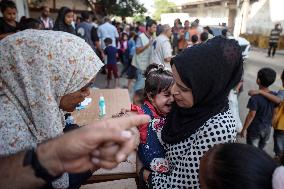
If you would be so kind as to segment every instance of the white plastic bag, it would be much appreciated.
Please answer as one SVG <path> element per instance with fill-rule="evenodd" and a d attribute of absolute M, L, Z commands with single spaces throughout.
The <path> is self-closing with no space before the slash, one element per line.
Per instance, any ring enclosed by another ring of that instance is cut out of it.
<path fill-rule="evenodd" d="M 229 106 L 236 121 L 236 130 L 239 134 L 242 130 L 242 126 L 243 127 L 240 117 L 239 112 L 238 100 L 236 91 L 235 90 L 231 90 L 228 98 L 229 100 Z"/>

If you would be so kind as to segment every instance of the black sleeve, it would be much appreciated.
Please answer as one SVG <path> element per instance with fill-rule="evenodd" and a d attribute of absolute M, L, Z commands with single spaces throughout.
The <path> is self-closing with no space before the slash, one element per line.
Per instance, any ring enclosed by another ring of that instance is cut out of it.
<path fill-rule="evenodd" d="M 97 32 L 97 30 L 94 26 L 91 31 L 91 37 L 92 41 L 97 42 L 95 41 L 99 41 L 99 38 Z"/>
<path fill-rule="evenodd" d="M 4 33 L 3 30 L 4 32 L 4 27 L 3 29 L 4 25 L 2 18 L 0 18 L 0 34 Z"/>

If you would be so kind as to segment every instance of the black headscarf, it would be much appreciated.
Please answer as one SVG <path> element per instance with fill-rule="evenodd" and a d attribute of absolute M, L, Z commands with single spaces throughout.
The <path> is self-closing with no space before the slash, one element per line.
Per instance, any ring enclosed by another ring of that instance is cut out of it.
<path fill-rule="evenodd" d="M 241 49 L 237 41 L 230 39 L 226 39 L 222 37 L 215 37 L 207 42 L 186 49 L 180 54 L 173 58 L 171 63 L 175 66 L 178 73 L 183 83 L 192 90 L 194 101 L 193 107 L 189 108 L 182 108 L 175 104 L 167 119 L 167 123 L 162 131 L 162 140 L 168 143 L 177 143 L 187 138 L 194 133 L 208 120 L 219 113 L 226 111 L 228 108 L 228 97 L 230 90 L 236 86 L 241 79 L 243 68 L 243 62 Z"/>
<path fill-rule="evenodd" d="M 57 31 L 61 31 L 70 33 L 75 35 L 76 34 L 75 30 L 72 25 L 69 25 L 65 23 L 65 15 L 70 12 L 72 12 L 72 10 L 67 7 L 63 7 L 59 9 L 58 16 L 55 22 L 53 30 Z"/>

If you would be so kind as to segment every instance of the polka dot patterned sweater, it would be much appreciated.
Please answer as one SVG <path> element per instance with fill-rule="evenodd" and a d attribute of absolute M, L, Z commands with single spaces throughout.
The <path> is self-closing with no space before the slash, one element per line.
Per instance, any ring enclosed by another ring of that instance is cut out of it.
<path fill-rule="evenodd" d="M 170 171 L 166 174 L 161 174 L 154 172 L 150 175 L 149 182 L 150 188 L 157 189 L 191 188 L 198 189 L 200 188 L 199 179 L 198 177 L 200 160 L 205 152 L 216 144 L 223 143 L 227 143 L 234 142 L 236 138 L 236 131 L 235 120 L 232 114 L 230 109 L 228 111 L 220 113 L 209 119 L 204 125 L 188 138 L 178 143 L 174 144 L 165 144 L 167 153 L 166 152 L 166 157 L 170 164 Z"/>

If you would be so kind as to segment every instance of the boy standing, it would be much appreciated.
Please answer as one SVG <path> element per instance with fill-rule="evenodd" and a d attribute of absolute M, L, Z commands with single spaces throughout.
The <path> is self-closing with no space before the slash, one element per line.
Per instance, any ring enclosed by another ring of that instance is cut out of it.
<path fill-rule="evenodd" d="M 277 158 L 280 158 L 281 156 L 284 152 L 284 69 L 281 75 L 282 85 L 283 88 L 278 91 L 277 96 L 271 94 L 267 92 L 265 92 L 261 90 L 251 90 L 249 91 L 249 95 L 254 96 L 252 95 L 257 95 L 259 94 L 265 97 L 269 100 L 279 105 L 278 106 L 275 110 L 274 113 L 273 121 L 274 133 L 273 137 L 274 139 L 274 151 Z"/>
<path fill-rule="evenodd" d="M 246 118 L 244 126 L 241 132 L 241 136 L 244 137 L 247 130 L 247 144 L 249 144 L 262 149 L 264 148 L 269 139 L 272 123 L 273 112 L 276 104 L 272 102 L 263 96 L 261 95 L 255 95 L 250 98 L 247 107 L 250 110 Z M 257 75 L 257 82 L 260 91 L 261 90 L 266 92 L 273 93 L 269 90 L 269 86 L 273 84 L 276 78 L 276 73 L 273 69 L 269 68 L 262 68 Z"/>
<path fill-rule="evenodd" d="M 110 81 L 112 78 L 112 73 L 113 73 L 115 80 L 115 88 L 118 88 L 119 86 L 118 72 L 117 63 L 116 59 L 118 50 L 114 47 L 112 45 L 112 39 L 110 38 L 106 38 L 104 41 L 106 48 L 104 50 L 105 55 L 106 53 L 107 59 L 107 88 L 110 88 Z"/>

